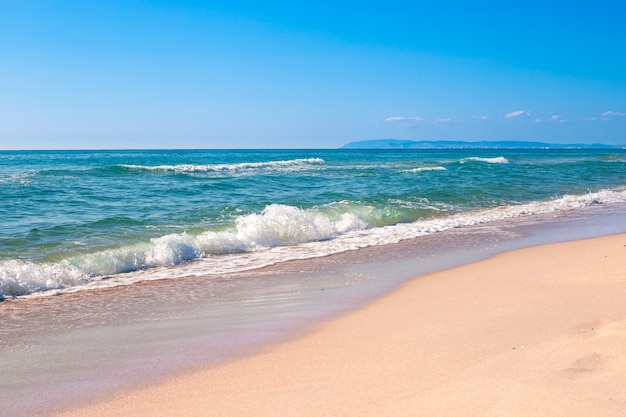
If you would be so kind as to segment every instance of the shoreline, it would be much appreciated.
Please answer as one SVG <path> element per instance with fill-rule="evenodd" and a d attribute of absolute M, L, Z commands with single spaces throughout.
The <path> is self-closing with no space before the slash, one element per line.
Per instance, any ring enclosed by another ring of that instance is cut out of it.
<path fill-rule="evenodd" d="M 626 341 L 626 234 L 534 246 L 496 254 L 488 259 L 411 279 L 390 293 L 316 325 L 312 330 L 287 341 L 271 344 L 255 354 L 165 380 L 147 388 L 127 390 L 107 400 L 57 414 L 62 417 L 155 415 L 161 416 L 246 415 L 331 415 L 388 416 L 417 415 L 609 415 L 621 415 L 626 404 L 626 354 L 622 351 Z"/>
<path fill-rule="evenodd" d="M 292 339 L 311 332 L 319 325 L 375 301 L 417 277 L 480 261 L 507 251 L 539 245 L 626 233 L 626 219 L 623 205 L 609 205 L 574 211 L 555 216 L 543 216 L 452 230 L 398 243 L 366 248 L 322 258 L 290 261 L 242 274 L 229 274 L 222 277 L 203 277 L 150 281 L 127 286 L 0 303 L 0 374 L 0 400 L 4 412 L 15 417 L 46 415 L 106 399 L 118 394 L 162 382 L 207 366 L 216 366 L 231 360 L 255 355 L 275 343 Z"/>

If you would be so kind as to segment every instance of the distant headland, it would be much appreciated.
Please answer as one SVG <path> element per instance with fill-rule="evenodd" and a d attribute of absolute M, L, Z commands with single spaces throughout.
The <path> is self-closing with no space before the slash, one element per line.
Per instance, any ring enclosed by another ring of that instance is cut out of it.
<path fill-rule="evenodd" d="M 399 139 L 376 139 L 350 142 L 340 148 L 343 149 L 626 149 L 626 145 L 586 144 L 559 144 L 539 142 L 517 141 L 447 141 L 443 140 L 431 141 L 397 140 Z"/>

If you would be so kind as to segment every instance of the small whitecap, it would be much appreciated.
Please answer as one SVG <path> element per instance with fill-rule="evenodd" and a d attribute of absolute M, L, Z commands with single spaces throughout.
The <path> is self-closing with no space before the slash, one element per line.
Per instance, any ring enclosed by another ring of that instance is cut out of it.
<path fill-rule="evenodd" d="M 416 173 L 432 171 L 444 171 L 448 170 L 444 167 L 440 166 L 432 166 L 428 167 L 419 167 L 411 169 L 408 169 L 400 171 L 402 173 Z"/>
<path fill-rule="evenodd" d="M 153 166 L 120 164 L 119 166 L 127 169 L 151 171 L 159 171 L 179 173 L 236 173 L 241 172 L 277 169 L 282 170 L 292 168 L 304 168 L 309 166 L 326 164 L 324 160 L 320 158 L 306 158 L 301 159 L 260 162 L 250 162 L 226 164 L 213 164 L 197 165 L 191 164 L 163 165 Z"/>
<path fill-rule="evenodd" d="M 473 162 L 471 161 L 478 162 L 482 162 L 492 164 L 508 164 L 510 161 L 506 158 L 501 156 L 499 157 L 488 158 L 476 157 L 472 157 L 464 158 L 459 161 L 460 163 Z"/>

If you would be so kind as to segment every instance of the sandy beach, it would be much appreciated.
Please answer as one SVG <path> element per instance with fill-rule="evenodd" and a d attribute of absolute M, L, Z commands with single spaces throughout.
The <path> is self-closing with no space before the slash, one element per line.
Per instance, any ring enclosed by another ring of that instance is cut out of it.
<path fill-rule="evenodd" d="M 445 416 L 624 416 L 626 402 L 626 234 L 540 246 L 500 254 L 488 260 L 417 278 L 390 294 L 359 309 L 322 324 L 309 334 L 268 347 L 260 354 L 194 372 L 147 388 L 122 393 L 106 401 L 57 414 L 61 416 L 402 416 L 430 415 Z"/>

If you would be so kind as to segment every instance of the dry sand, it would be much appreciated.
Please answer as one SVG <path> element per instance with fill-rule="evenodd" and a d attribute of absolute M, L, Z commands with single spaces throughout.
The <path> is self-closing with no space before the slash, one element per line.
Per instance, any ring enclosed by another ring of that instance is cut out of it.
<path fill-rule="evenodd" d="M 626 416 L 626 234 L 588 240 L 535 247 L 502 254 L 485 261 L 414 279 L 389 295 L 355 311 L 318 326 L 311 334 L 269 347 L 264 353 L 185 375 L 148 388 L 124 393 L 104 402 L 69 411 L 61 416 L 483 416 Z"/>

